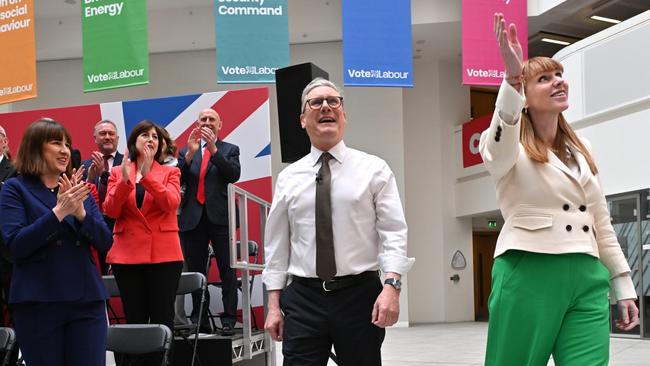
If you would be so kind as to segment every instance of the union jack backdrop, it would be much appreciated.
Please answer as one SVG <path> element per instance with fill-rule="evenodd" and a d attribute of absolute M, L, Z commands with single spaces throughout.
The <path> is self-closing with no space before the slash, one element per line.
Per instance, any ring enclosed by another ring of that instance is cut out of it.
<path fill-rule="evenodd" d="M 186 95 L 151 99 L 135 100 L 0 114 L 0 124 L 5 128 L 13 157 L 16 154 L 24 131 L 30 123 L 44 117 L 53 119 L 63 124 L 71 135 L 73 147 L 79 149 L 83 159 L 88 158 L 91 152 L 97 149 L 93 136 L 93 128 L 95 123 L 103 119 L 112 120 L 118 126 L 119 144 L 118 151 L 125 152 L 128 134 L 134 125 L 144 119 L 148 119 L 165 128 L 175 140 L 179 150 L 187 145 L 189 135 L 201 110 L 207 108 L 212 108 L 218 112 L 223 122 L 222 128 L 219 132 L 219 138 L 240 147 L 241 175 L 238 186 L 270 202 L 272 198 L 269 95 L 267 87 L 249 89 Z M 249 211 L 249 238 L 260 244 L 260 263 L 263 257 L 263 250 L 259 222 L 259 209 L 250 207 Z M 262 290 L 261 281 L 254 281 L 252 301 L 258 326 L 263 326 Z M 222 311 L 220 288 L 211 287 L 211 312 L 216 314 Z M 216 265 L 212 265 L 208 281 L 218 281 L 218 270 Z M 191 300 L 187 296 L 186 302 L 189 307 Z"/>

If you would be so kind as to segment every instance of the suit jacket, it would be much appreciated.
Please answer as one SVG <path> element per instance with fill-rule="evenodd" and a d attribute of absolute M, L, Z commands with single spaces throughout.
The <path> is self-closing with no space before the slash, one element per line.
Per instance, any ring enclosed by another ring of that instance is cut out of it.
<path fill-rule="evenodd" d="M 107 195 L 103 205 L 104 211 L 106 215 L 116 220 L 114 230 L 114 244 L 107 257 L 107 263 L 124 264 L 147 264 L 177 261 L 183 261 L 183 257 L 178 234 L 178 225 L 176 211 L 180 201 L 180 173 L 177 167 L 162 166 L 154 161 L 151 170 L 139 181 L 145 190 L 144 200 L 140 210 L 136 204 L 136 191 L 134 182 L 136 178 L 136 164 L 131 162 L 130 179 L 128 183 L 122 182 L 122 170 L 120 166 L 113 167 L 109 178 Z"/>
<path fill-rule="evenodd" d="M 586 253 L 600 258 L 613 277 L 631 271 L 623 254 L 611 223 L 606 201 L 597 176 L 593 175 L 585 158 L 576 148 L 570 148 L 581 171 L 577 176 L 549 149 L 547 163 L 542 164 L 530 159 L 519 140 L 521 123 L 507 124 L 501 116 L 518 116 L 523 106 L 523 97 L 504 81 L 497 99 L 496 108 L 490 127 L 482 133 L 479 146 L 485 165 L 496 183 L 497 199 L 505 222 L 498 238 L 495 257 L 510 249 L 552 254 L 573 253 Z M 617 292 L 617 298 L 633 298 L 637 295 L 628 291 L 625 295 Z M 591 147 L 587 140 L 581 140 L 590 151 Z"/>
<path fill-rule="evenodd" d="M 70 215 L 60 222 L 51 210 L 56 204 L 56 196 L 46 188 L 38 178 L 30 177 L 17 177 L 6 181 L 0 196 L 0 230 L 14 260 L 14 269 L 11 284 L 10 303 L 31 302 L 83 301 L 105 300 L 108 295 L 91 256 L 90 245 L 105 253 L 111 246 L 112 238 L 93 197 L 89 195 L 83 203 L 87 214 L 81 223 Z"/>
<path fill-rule="evenodd" d="M 108 184 L 108 176 L 111 172 L 107 172 L 105 175 L 106 178 L 104 179 L 100 176 L 96 177 L 93 182 L 98 189 L 101 182 L 103 184 Z M 88 176 L 88 172 L 92 163 L 92 159 L 86 159 L 81 164 L 84 168 L 84 174 L 83 176 L 85 180 Z M 116 151 L 113 163 L 113 167 L 121 165 L 123 160 L 124 155 Z"/>
<path fill-rule="evenodd" d="M 239 148 L 235 145 L 219 140 L 216 142 L 217 152 L 210 158 L 205 175 L 205 206 L 208 218 L 212 224 L 228 226 L 228 213 L 227 190 L 228 184 L 238 182 L 241 171 L 239 159 Z M 201 150 L 197 151 L 188 165 L 184 156 L 189 149 L 185 148 L 180 151 L 178 166 L 181 172 L 181 182 L 186 188 L 181 206 L 181 213 L 179 217 L 179 223 L 180 231 L 188 231 L 194 229 L 199 223 L 204 207 L 196 200 L 202 156 Z"/>
<path fill-rule="evenodd" d="M 12 177 L 17 176 L 17 172 L 12 162 L 5 156 L 0 163 L 0 191 L 1 191 L 5 181 Z M 8 250 L 4 244 L 4 241 L 1 234 L 0 236 L 0 255 L 4 261 L 13 262 L 13 261 Z M 0 260 L 0 266 L 4 265 L 3 261 Z"/>
<path fill-rule="evenodd" d="M 3 182 L 10 178 L 11 178 L 17 175 L 16 169 L 15 168 L 10 160 L 5 156 L 0 163 L 0 182 Z M 0 185 L 0 190 L 2 187 L 0 183 Z"/>

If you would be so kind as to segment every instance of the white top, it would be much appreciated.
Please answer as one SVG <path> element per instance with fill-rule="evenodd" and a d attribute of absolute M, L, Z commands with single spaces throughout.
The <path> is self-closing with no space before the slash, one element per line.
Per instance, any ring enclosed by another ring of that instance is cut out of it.
<path fill-rule="evenodd" d="M 337 276 L 357 274 L 367 271 L 380 269 L 384 272 L 407 273 L 415 259 L 406 257 L 407 227 L 394 175 L 385 161 L 375 156 L 349 148 L 341 141 L 328 152 L 335 158 L 330 160 L 332 221 Z M 316 178 L 320 165 L 319 159 L 322 152 L 312 146 L 310 154 L 287 167 L 279 174 L 265 232 L 266 267 L 263 272 L 263 280 L 268 290 L 284 289 L 289 275 L 316 278 L 315 208 Z"/>
<path fill-rule="evenodd" d="M 0 153 L 0 164 L 2 162 L 4 158 L 4 155 L 1 151 Z"/>
<path fill-rule="evenodd" d="M 497 241 L 495 257 L 511 249 L 550 254 L 583 253 L 600 258 L 609 271 L 614 295 L 617 300 L 636 298 L 636 291 L 630 276 L 630 268 L 618 242 L 616 234 L 612 226 L 605 197 L 600 186 L 599 177 L 592 174 L 586 159 L 580 151 L 573 147 L 569 146 L 572 157 L 566 166 L 552 151 L 547 150 L 548 162 L 541 164 L 530 159 L 520 141 L 520 112 L 524 104 L 524 97 L 504 80 L 499 91 L 494 115 L 489 128 L 481 134 L 479 149 L 487 169 L 496 183 L 497 199 L 505 222 Z M 581 142 L 593 157 L 590 143 L 582 137 Z"/>

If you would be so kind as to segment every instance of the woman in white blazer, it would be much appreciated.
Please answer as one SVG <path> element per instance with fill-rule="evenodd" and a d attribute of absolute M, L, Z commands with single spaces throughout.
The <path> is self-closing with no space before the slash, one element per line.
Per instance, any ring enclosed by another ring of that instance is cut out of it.
<path fill-rule="evenodd" d="M 615 326 L 628 331 L 638 324 L 638 310 L 635 304 L 636 292 L 630 276 L 630 269 L 622 252 L 611 223 L 605 197 L 600 187 L 597 167 L 592 156 L 590 144 L 584 139 L 578 138 L 561 113 L 568 108 L 568 84 L 562 79 L 563 67 L 559 62 L 545 57 L 536 57 L 524 62 L 514 23 L 507 28 L 502 14 L 495 14 L 494 27 L 507 74 L 501 86 L 490 126 L 481 136 L 479 148 L 485 164 L 496 184 L 497 197 L 505 222 L 497 243 L 493 273 L 492 291 L 489 301 L 490 318 L 485 366 L 546 366 L 551 353 L 557 366 L 607 365 L 609 356 L 609 309 L 608 292 L 611 285 L 621 315 Z"/>

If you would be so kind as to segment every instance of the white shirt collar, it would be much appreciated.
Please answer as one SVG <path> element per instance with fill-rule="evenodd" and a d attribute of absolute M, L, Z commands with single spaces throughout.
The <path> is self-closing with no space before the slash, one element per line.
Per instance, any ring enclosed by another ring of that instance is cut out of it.
<path fill-rule="evenodd" d="M 347 148 L 343 140 L 338 143 L 328 151 L 339 163 L 343 163 L 345 153 Z M 312 165 L 315 165 L 318 161 L 323 152 L 317 148 L 312 145 L 311 147 L 310 156 L 312 160 Z"/>

